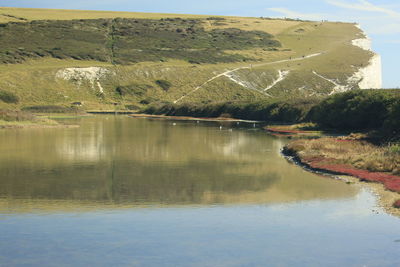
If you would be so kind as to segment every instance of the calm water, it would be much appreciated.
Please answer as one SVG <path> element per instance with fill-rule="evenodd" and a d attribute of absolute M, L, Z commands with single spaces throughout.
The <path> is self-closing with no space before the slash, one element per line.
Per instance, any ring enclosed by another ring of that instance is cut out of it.
<path fill-rule="evenodd" d="M 375 213 L 376 199 L 367 190 L 338 181 L 308 173 L 289 163 L 278 154 L 285 140 L 271 137 L 263 132 L 241 124 L 222 124 L 214 123 L 178 122 L 136 119 L 127 117 L 101 116 L 72 121 L 82 126 L 75 129 L 25 129 L 0 131 L 0 266 L 400 266 L 400 219 L 388 215 L 383 212 Z"/>

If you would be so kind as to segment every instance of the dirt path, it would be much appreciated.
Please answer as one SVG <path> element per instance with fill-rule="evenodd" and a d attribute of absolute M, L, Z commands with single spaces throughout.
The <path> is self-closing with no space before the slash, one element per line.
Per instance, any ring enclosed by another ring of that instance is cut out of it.
<path fill-rule="evenodd" d="M 232 73 L 243 69 L 250 69 L 252 68 L 264 66 L 278 64 L 288 62 L 299 61 L 307 59 L 321 55 L 322 53 L 314 53 L 316 54 L 311 54 L 309 55 L 296 58 L 294 58 L 282 60 L 271 62 L 257 64 L 250 66 L 246 66 L 235 68 L 236 69 L 226 71 L 215 76 L 211 78 L 201 85 L 197 87 L 193 90 L 186 94 L 185 94 L 173 102 L 175 104 L 182 100 L 188 96 L 194 93 L 210 82 L 220 77 L 225 76 L 229 78 Z M 262 93 L 262 91 L 259 92 Z"/>

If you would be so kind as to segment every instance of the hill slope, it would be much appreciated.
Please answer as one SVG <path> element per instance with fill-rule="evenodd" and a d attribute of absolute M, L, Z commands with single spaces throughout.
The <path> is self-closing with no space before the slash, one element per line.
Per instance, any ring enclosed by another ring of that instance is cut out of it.
<path fill-rule="evenodd" d="M 359 88 L 381 88 L 380 58 L 370 50 L 368 39 L 356 24 L 328 22 L 317 22 L 253 18 L 117 12 L 0 8 L 0 91 L 15 95 L 18 101 L 0 101 L 0 107 L 16 107 L 49 104 L 69 105 L 73 102 L 83 102 L 86 109 L 109 108 L 115 103 L 125 106 L 138 106 L 157 101 L 172 102 L 204 102 L 234 100 L 257 100 L 269 98 L 292 98 L 323 95 Z"/>

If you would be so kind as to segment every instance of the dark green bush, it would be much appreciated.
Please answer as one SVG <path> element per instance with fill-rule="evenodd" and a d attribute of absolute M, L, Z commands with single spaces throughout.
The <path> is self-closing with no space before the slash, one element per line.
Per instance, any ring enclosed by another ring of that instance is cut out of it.
<path fill-rule="evenodd" d="M 79 108 L 77 107 L 69 107 L 53 105 L 38 105 L 36 106 L 30 106 L 22 108 L 23 111 L 26 111 L 38 113 L 64 113 L 75 112 L 79 111 Z"/>
<path fill-rule="evenodd" d="M 15 104 L 19 102 L 19 98 L 13 93 L 6 91 L 0 90 L 0 100 L 6 103 L 10 103 Z"/>
<path fill-rule="evenodd" d="M 164 91 L 168 91 L 172 85 L 169 81 L 165 80 L 157 80 L 155 81 L 157 85 L 161 87 Z"/>
<path fill-rule="evenodd" d="M 274 101 L 242 102 L 210 103 L 212 104 L 192 103 L 188 103 L 176 105 L 171 104 L 163 105 L 152 105 L 144 110 L 144 112 L 152 114 L 163 114 L 173 116 L 215 117 L 228 116 L 235 118 L 249 120 L 269 121 L 280 122 L 301 122 L 315 102 L 315 100 L 311 100 L 286 101 Z"/>
<path fill-rule="evenodd" d="M 151 85 L 143 84 L 130 84 L 132 85 L 120 86 L 116 87 L 116 89 L 115 90 L 118 95 L 123 96 L 142 96 L 146 93 L 148 89 L 152 88 L 152 86 Z"/>
<path fill-rule="evenodd" d="M 319 124 L 321 127 L 343 130 L 359 130 L 378 129 L 382 127 L 383 123 L 389 114 L 389 108 L 394 99 L 392 95 L 382 92 L 357 90 L 339 94 L 337 94 L 327 98 L 318 105 L 312 108 L 308 116 L 308 119 Z"/>
<path fill-rule="evenodd" d="M 129 105 L 125 105 L 125 108 L 129 110 L 138 110 L 141 108 L 139 106 L 132 104 L 127 104 Z"/>
<path fill-rule="evenodd" d="M 389 138 L 393 138 L 400 139 L 400 98 L 399 98 L 392 104 L 389 110 L 389 113 L 386 120 L 384 121 L 383 126 L 383 134 Z"/>
<path fill-rule="evenodd" d="M 366 131 L 373 130 L 384 139 L 389 139 L 391 140 L 400 138 L 400 90 L 357 90 L 331 96 L 322 100 L 318 98 L 297 99 L 283 100 L 268 100 L 253 102 L 197 103 L 172 104 L 160 105 L 151 105 L 142 111 L 151 114 L 162 114 L 174 116 L 217 117 L 229 115 L 234 118 L 249 120 L 292 123 L 309 121 L 317 123 L 320 127 L 344 131 L 352 131 L 357 130 Z"/>

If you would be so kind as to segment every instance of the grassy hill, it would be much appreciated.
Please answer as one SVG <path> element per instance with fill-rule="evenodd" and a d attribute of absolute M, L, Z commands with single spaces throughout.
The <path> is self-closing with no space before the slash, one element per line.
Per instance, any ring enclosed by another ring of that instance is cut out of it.
<path fill-rule="evenodd" d="M 373 53 L 353 45 L 352 40 L 366 37 L 355 24 L 331 22 L 318 22 L 256 18 L 163 14 L 91 11 L 0 8 L 0 108 L 18 108 L 42 105 L 54 105 L 69 106 L 74 102 L 81 102 L 86 109 L 132 108 L 156 102 L 185 102 L 251 101 L 273 99 L 323 96 L 345 89 L 358 89 L 358 81 L 350 78 L 359 69 L 368 65 Z"/>

